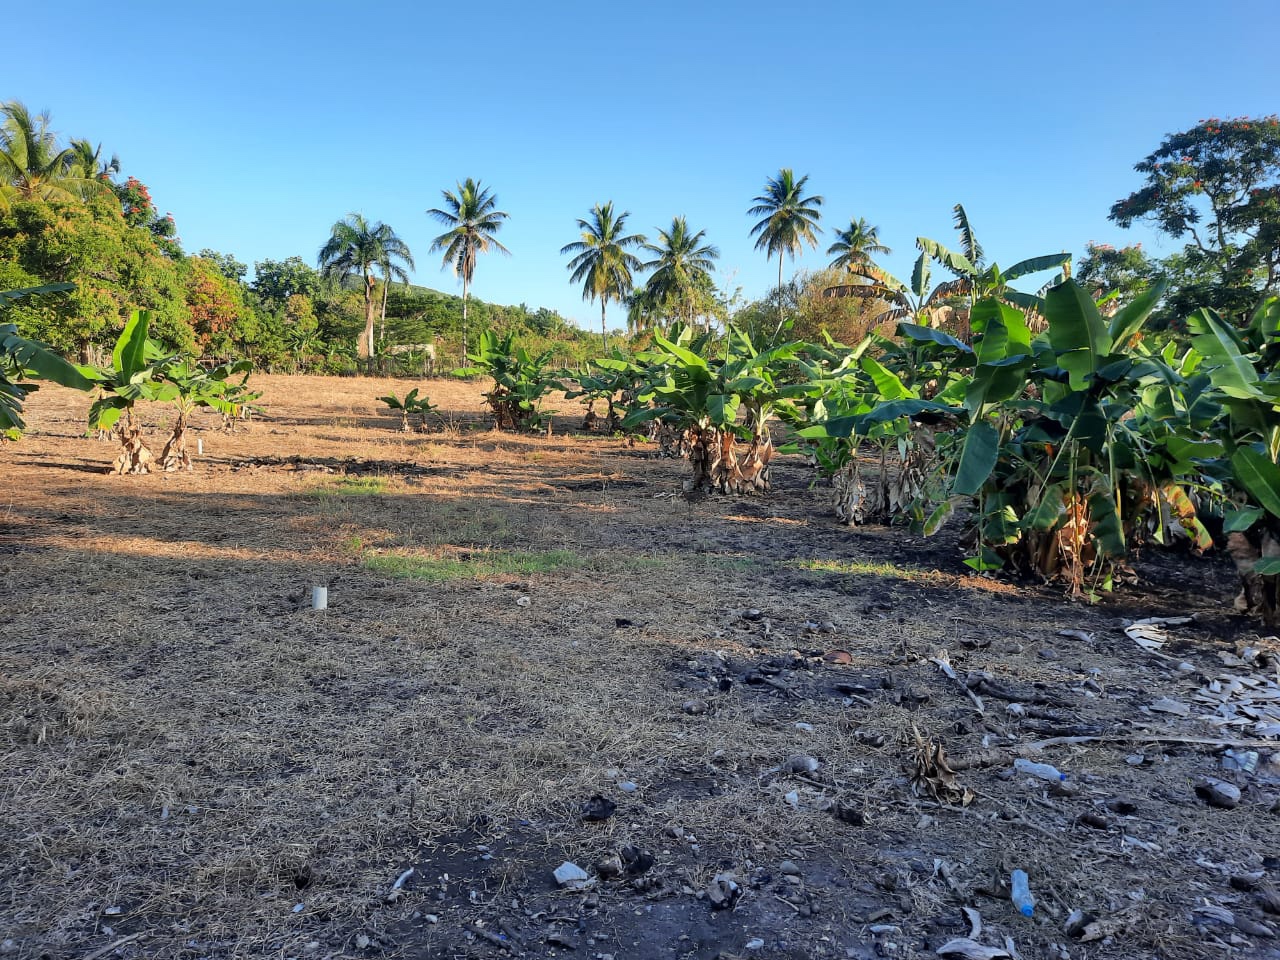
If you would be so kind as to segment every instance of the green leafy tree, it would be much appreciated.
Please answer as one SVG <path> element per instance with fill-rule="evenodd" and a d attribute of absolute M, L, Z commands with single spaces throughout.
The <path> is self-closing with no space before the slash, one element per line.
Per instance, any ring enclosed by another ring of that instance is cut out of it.
<path fill-rule="evenodd" d="M 674 217 L 669 230 L 658 230 L 658 243 L 644 243 L 643 248 L 653 255 L 654 259 L 642 264 L 641 269 L 653 271 L 646 282 L 646 290 L 654 303 L 665 305 L 669 311 L 691 327 L 705 299 L 704 293 L 709 287 L 714 288 L 710 275 L 719 256 L 719 249 L 705 241 L 705 231 L 690 232 L 685 216 Z"/>
<path fill-rule="evenodd" d="M 322 279 L 319 273 L 299 257 L 293 256 L 281 261 L 267 259 L 254 263 L 254 279 L 250 285 L 255 294 L 265 303 L 273 307 L 283 306 L 294 295 L 302 295 L 314 300 L 321 291 Z"/>
<path fill-rule="evenodd" d="M 806 176 L 797 179 L 790 168 L 782 168 L 776 177 L 770 177 L 766 182 L 764 193 L 754 199 L 747 215 L 763 217 L 751 228 L 750 235 L 756 238 L 756 249 L 766 251 L 767 257 L 778 256 L 778 289 L 782 288 L 782 259 L 784 252 L 794 259 L 807 243 L 812 249 L 818 246 L 817 236 L 822 230 L 818 224 L 823 197 L 814 195 L 805 196 Z"/>
<path fill-rule="evenodd" d="M 606 352 L 608 348 L 606 318 L 606 307 L 609 301 L 623 302 L 634 287 L 633 273 L 643 268 L 642 262 L 630 251 L 645 244 L 646 238 L 640 234 L 625 234 L 625 225 L 630 212 L 615 214 L 613 202 L 593 206 L 588 219 L 577 219 L 582 238 L 561 248 L 561 255 L 574 254 L 567 267 L 571 271 L 570 283 L 583 283 L 583 300 L 599 300 L 601 307 L 602 341 Z"/>
<path fill-rule="evenodd" d="M 408 247 L 389 226 L 380 222 L 372 223 L 359 213 L 352 213 L 332 226 L 330 237 L 318 254 L 318 264 L 324 279 L 340 282 L 350 277 L 360 277 L 363 282 L 365 327 L 357 345 L 357 354 L 361 359 L 371 357 L 374 352 L 374 327 L 376 306 L 374 270 L 390 269 L 407 278 L 400 264 L 413 268 L 414 264 Z"/>
<path fill-rule="evenodd" d="M 463 284 L 462 316 L 462 355 L 467 357 L 467 331 L 469 291 L 479 254 L 495 249 L 510 256 L 510 251 L 497 240 L 495 234 L 509 217 L 507 213 L 496 209 L 496 197 L 478 181 L 469 178 L 456 185 L 456 193 L 447 190 L 441 191 L 446 207 L 427 210 L 428 214 L 447 227 L 447 231 L 434 239 L 431 246 L 431 252 L 443 251 L 443 265 L 450 267 Z"/>
<path fill-rule="evenodd" d="M 1080 284 L 1089 290 L 1095 301 L 1106 301 L 1105 309 L 1112 312 L 1150 287 L 1161 270 L 1142 249 L 1140 244 L 1119 248 L 1106 244 L 1090 242 L 1086 246 L 1084 256 L 1075 264 L 1075 277 Z"/>
<path fill-rule="evenodd" d="M 1188 130 L 1167 135 L 1155 151 L 1134 166 L 1145 177 L 1143 187 L 1113 205 L 1108 218 L 1125 228 L 1142 219 L 1166 235 L 1187 242 L 1183 254 L 1188 272 L 1195 275 L 1202 264 L 1213 279 L 1209 288 L 1197 291 L 1198 304 L 1182 303 L 1185 307 L 1207 306 L 1238 319 L 1246 318 L 1261 294 L 1275 293 L 1280 285 L 1280 118 L 1274 115 L 1260 118 L 1207 119 Z M 1170 297 L 1179 300 L 1177 286 Z"/>

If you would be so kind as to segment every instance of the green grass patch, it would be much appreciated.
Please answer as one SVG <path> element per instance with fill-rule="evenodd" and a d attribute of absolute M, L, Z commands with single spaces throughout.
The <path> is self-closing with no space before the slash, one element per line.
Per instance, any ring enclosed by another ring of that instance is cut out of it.
<path fill-rule="evenodd" d="M 361 561 L 362 566 L 368 570 L 394 577 L 438 582 L 460 579 L 476 579 L 504 575 L 529 575 L 547 573 L 580 566 L 583 561 L 575 552 L 567 550 L 528 552 L 497 550 L 484 550 L 453 556 L 430 556 L 392 553 L 366 554 Z"/>
<path fill-rule="evenodd" d="M 849 575 L 863 575 L 908 580 L 930 580 L 936 578 L 936 573 L 917 568 L 903 567 L 886 562 L 826 559 L 798 559 L 786 561 L 785 565 L 804 570 L 823 573 L 835 573 Z"/>
<path fill-rule="evenodd" d="M 347 477 L 326 481 L 307 491 L 306 496 L 322 499 L 326 499 L 353 496 L 374 496 L 386 493 L 388 483 L 384 478 L 376 476 L 365 476 L 363 477 Z"/>

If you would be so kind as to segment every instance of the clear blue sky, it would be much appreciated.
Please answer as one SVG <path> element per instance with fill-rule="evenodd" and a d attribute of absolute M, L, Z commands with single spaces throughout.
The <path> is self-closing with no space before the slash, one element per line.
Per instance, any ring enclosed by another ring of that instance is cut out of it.
<path fill-rule="evenodd" d="M 489 255 L 478 264 L 474 294 L 490 301 L 549 306 L 594 328 L 600 314 L 569 284 L 560 246 L 576 238 L 575 219 L 610 198 L 632 214 L 630 227 L 649 234 L 680 213 L 722 249 L 721 274 L 751 298 L 765 294 L 777 276 L 748 238 L 750 201 L 781 166 L 793 167 L 825 201 L 823 246 L 798 260 L 799 267 L 820 268 L 833 231 L 858 215 L 877 225 L 894 252 L 883 263 L 899 276 L 909 274 L 917 234 L 952 243 L 951 206 L 963 201 L 989 256 L 1002 263 L 1064 249 L 1078 255 L 1086 241 L 1144 242 L 1158 254 L 1172 249 L 1143 230 L 1120 231 L 1105 219 L 1110 204 L 1139 183 L 1131 167 L 1169 133 L 1205 117 L 1275 113 L 1280 107 L 1280 64 L 1261 41 L 1280 32 L 1277 0 L 1117 0 L 1069 4 L 788 2 L 507 3 L 132 3 L 111 7 L 74 0 L 45 6 L 21 30 L 39 30 L 31 50 L 19 55 L 12 42 L 0 70 L 0 97 L 51 110 L 57 131 L 102 142 L 176 219 L 186 250 L 214 247 L 246 261 L 299 255 L 312 262 L 334 221 L 353 209 L 389 223 L 415 251 L 418 284 L 459 290 L 427 247 L 437 231 L 425 213 L 455 181 L 472 175 L 492 187 L 511 218 L 501 237 L 514 256 Z"/>

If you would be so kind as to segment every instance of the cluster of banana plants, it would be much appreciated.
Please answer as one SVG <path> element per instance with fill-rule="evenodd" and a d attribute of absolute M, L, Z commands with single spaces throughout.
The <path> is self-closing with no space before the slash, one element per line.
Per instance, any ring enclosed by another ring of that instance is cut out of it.
<path fill-rule="evenodd" d="M 120 475 L 150 473 L 157 464 L 135 412 L 139 402 L 147 401 L 173 404 L 175 416 L 158 463 L 163 470 L 191 469 L 192 461 L 185 440 L 190 414 L 199 408 L 213 409 L 228 417 L 240 416 L 249 398 L 257 398 L 245 386 L 253 365 L 246 361 L 224 364 L 209 370 L 200 367 L 190 359 L 167 351 L 149 337 L 151 315 L 146 311 L 134 311 L 114 346 L 111 367 L 80 366 L 79 372 L 97 392 L 89 413 L 89 429 L 106 433 L 114 432 L 121 443 L 121 452 L 112 465 L 113 472 Z"/>
<path fill-rule="evenodd" d="M 776 454 L 769 424 L 777 406 L 799 392 L 786 374 L 805 345 L 797 341 L 764 345 L 743 330 L 730 326 L 726 336 L 718 339 L 707 333 L 696 335 L 692 328 L 676 328 L 670 338 L 655 334 L 653 347 L 635 357 L 645 376 L 636 393 L 636 406 L 621 422 L 625 429 L 658 421 L 679 435 L 681 448 L 691 464 L 692 476 L 684 483 L 687 490 L 738 494 L 768 491 L 770 484 L 770 464 Z"/>
<path fill-rule="evenodd" d="M 493 379 L 493 386 L 482 395 L 491 409 L 497 429 L 535 430 L 547 423 L 550 413 L 540 409 L 540 400 L 560 384 L 547 368 L 550 351 L 535 356 L 516 344 L 514 333 L 499 334 L 486 330 L 478 338 L 475 351 L 466 355 L 472 366 L 454 370 L 454 375 L 466 377 L 486 375 Z"/>
<path fill-rule="evenodd" d="M 1187 450 L 1188 456 L 1194 457 L 1206 481 L 1222 498 L 1222 522 L 1228 550 L 1240 576 L 1242 590 L 1235 603 L 1239 609 L 1260 615 L 1269 626 L 1280 623 L 1280 387 L 1280 298 L 1270 298 L 1260 305 L 1245 328 L 1236 328 L 1211 310 L 1201 309 L 1188 318 L 1188 327 L 1193 335 L 1190 353 L 1199 361 L 1193 381 L 1204 417 L 1211 417 L 1210 441 Z"/>
<path fill-rule="evenodd" d="M 560 386 L 568 400 L 579 399 L 586 405 L 582 426 L 583 431 L 601 430 L 607 434 L 620 432 L 625 414 L 636 405 L 638 395 L 645 382 L 645 366 L 615 347 L 610 356 L 597 359 L 583 370 L 575 372 L 563 371 L 560 375 Z M 595 403 L 604 403 L 605 415 L 596 414 Z"/>
<path fill-rule="evenodd" d="M 975 302 L 970 314 L 971 344 L 932 328 L 902 322 L 896 345 L 881 345 L 858 360 L 857 388 L 828 389 L 810 415 L 828 417 L 799 430 L 802 437 L 819 442 L 848 438 L 848 457 L 836 480 L 837 513 L 854 521 L 911 519 L 928 534 L 938 530 L 958 505 L 970 505 L 969 565 L 979 570 L 1008 569 L 1067 582 L 1076 594 L 1110 587 L 1136 542 L 1186 537 L 1200 550 L 1213 543 L 1195 505 L 1207 488 L 1198 458 L 1209 450 L 1216 406 L 1195 357 L 1153 353 L 1143 346 L 1142 329 L 1163 290 L 1156 288 L 1106 319 L 1081 287 L 1069 280 L 1051 288 L 1037 304 L 1038 334 L 1033 332 L 1027 313 L 1000 297 Z M 869 497 L 863 488 L 858 447 L 878 452 L 880 493 Z"/>
<path fill-rule="evenodd" d="M 406 433 L 411 431 L 410 416 L 418 417 L 417 432 L 426 432 L 429 428 L 429 418 L 433 415 L 439 416 L 437 405 L 432 404 L 426 395 L 419 396 L 419 388 L 412 388 L 402 400 L 394 393 L 379 398 L 391 411 L 400 413 L 400 431 Z"/>

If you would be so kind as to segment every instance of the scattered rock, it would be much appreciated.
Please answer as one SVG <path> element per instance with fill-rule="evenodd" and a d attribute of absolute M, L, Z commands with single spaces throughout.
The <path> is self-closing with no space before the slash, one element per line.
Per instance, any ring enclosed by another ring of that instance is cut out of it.
<path fill-rule="evenodd" d="M 742 615 L 742 619 L 753 622 L 757 622 L 763 619 L 763 614 L 761 610 L 754 608 L 750 608 L 743 611 Z"/>
<path fill-rule="evenodd" d="M 357 936 L 355 940 L 355 944 L 356 948 L 362 950 L 366 949 L 370 946 L 371 942 L 370 938 L 366 935 L 362 933 Z"/>
<path fill-rule="evenodd" d="M 747 941 L 745 945 L 745 949 L 751 951 L 756 951 L 762 949 L 766 942 L 762 939 L 757 937 Z"/>
<path fill-rule="evenodd" d="M 731 908 L 741 896 L 741 888 L 737 883 L 733 873 L 721 873 L 715 875 L 707 886 L 706 896 L 713 909 L 719 910 Z"/>
<path fill-rule="evenodd" d="M 791 774 L 806 774 L 816 772 L 820 765 L 819 761 L 814 757 L 806 755 L 794 755 L 785 762 L 782 768 L 784 772 Z"/>
<path fill-rule="evenodd" d="M 625 866 L 626 873 L 631 876 L 641 876 L 655 865 L 655 857 L 651 852 L 631 845 L 621 847 L 620 854 Z"/>
<path fill-rule="evenodd" d="M 966 960 L 998 960 L 1011 957 L 1010 953 L 1003 948 L 986 946 L 968 938 L 956 938 L 939 947 L 936 952 L 938 956 L 949 957 L 960 957 Z"/>
<path fill-rule="evenodd" d="M 796 729 L 802 732 L 810 733 L 814 732 L 814 728 L 812 724 L 805 722 L 798 722 L 794 725 Z"/>
<path fill-rule="evenodd" d="M 577 950 L 579 944 L 577 939 L 570 934 L 559 932 L 553 932 L 547 936 L 546 941 L 548 945 L 555 946 L 569 950 Z"/>
<path fill-rule="evenodd" d="M 566 861 L 554 870 L 553 875 L 559 887 L 569 889 L 581 889 L 590 882 L 590 877 L 585 870 L 573 863 Z"/>
<path fill-rule="evenodd" d="M 622 875 L 625 869 L 621 856 L 615 854 L 605 858 L 598 863 L 595 868 L 597 875 L 606 879 L 613 879 Z"/>
<path fill-rule="evenodd" d="M 1119 798 L 1115 798 L 1105 801 L 1104 805 L 1109 811 L 1118 815 L 1127 816 L 1136 813 L 1138 806 L 1136 803 L 1130 800 Z"/>
<path fill-rule="evenodd" d="M 1232 809 L 1239 805 L 1241 798 L 1241 790 L 1232 784 L 1212 778 L 1205 778 L 1196 785 L 1195 792 L 1198 797 L 1211 806 L 1222 809 Z"/>
<path fill-rule="evenodd" d="M 610 818 L 616 810 L 618 804 L 599 795 L 594 795 L 581 805 L 581 815 L 584 820 L 590 822 L 601 822 Z"/>
<path fill-rule="evenodd" d="M 855 826 L 865 826 L 866 822 L 864 810 L 861 806 L 857 806 L 841 801 L 836 801 L 831 808 L 833 815 L 842 822 Z"/>
<path fill-rule="evenodd" d="M 801 872 L 800 868 L 793 861 L 787 860 L 783 860 L 779 866 L 780 873 L 787 876 L 799 876 Z"/>
<path fill-rule="evenodd" d="M 700 715 L 706 712 L 707 708 L 706 702 L 698 699 L 691 699 L 683 702 L 682 709 L 684 713 L 692 715 Z"/>
<path fill-rule="evenodd" d="M 634 793 L 638 790 L 638 786 L 635 782 L 629 781 L 620 781 L 617 785 L 622 792 L 630 794 Z"/>
<path fill-rule="evenodd" d="M 518 597 L 516 601 L 517 605 L 521 607 L 527 607 L 531 605 L 531 598 L 523 594 L 522 596 Z"/>

